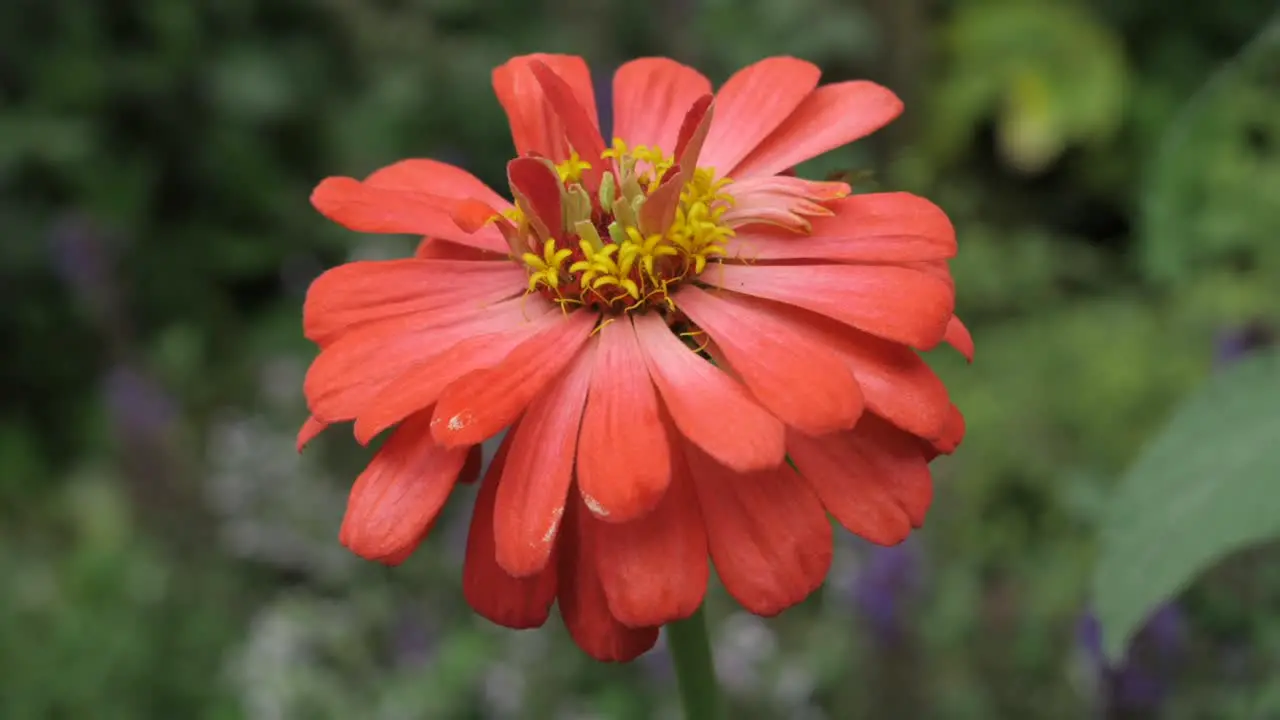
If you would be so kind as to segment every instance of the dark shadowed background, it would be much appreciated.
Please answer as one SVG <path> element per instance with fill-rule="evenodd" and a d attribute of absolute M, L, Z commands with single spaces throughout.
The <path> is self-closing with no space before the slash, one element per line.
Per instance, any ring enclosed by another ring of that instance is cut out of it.
<path fill-rule="evenodd" d="M 960 452 L 935 464 L 938 491 L 927 529 L 902 546 L 882 550 L 843 536 L 828 585 L 807 602 L 773 621 L 742 614 L 716 589 L 709 603 L 720 673 L 740 718 L 837 719 L 1280 718 L 1279 552 L 1272 546 L 1232 556 L 1155 614 L 1121 667 L 1103 668 L 1088 595 L 1098 521 L 1115 480 L 1179 400 L 1223 364 L 1271 340 L 1280 310 L 1280 41 L 1264 33 L 1276 3 L 1266 0 L 1171 4 L 1166 0 L 560 0 L 118 0 L 11 0 L 0 6 L 0 711 L 3 719 L 408 720 L 419 718 L 671 718 L 676 710 L 670 662 L 661 647 L 629 666 L 593 665 L 572 646 L 558 621 L 537 632 L 501 631 L 470 615 L 460 595 L 460 561 L 471 489 L 458 495 L 424 549 L 395 571 L 355 559 L 336 542 L 346 490 L 370 453 L 336 430 L 298 457 L 292 438 L 306 411 L 299 386 L 313 350 L 300 334 L 300 307 L 307 283 L 325 268 L 352 259 L 406 256 L 414 238 L 356 236 L 320 218 L 306 198 L 324 175 L 361 175 L 403 157 L 431 156 L 464 165 L 500 189 L 511 142 L 488 73 L 511 55 L 535 50 L 582 53 L 594 66 L 604 106 L 612 67 L 635 55 L 670 54 L 720 82 L 737 67 L 771 54 L 795 54 L 822 65 L 826 79 L 871 78 L 896 89 L 908 103 L 905 115 L 885 132 L 799 169 L 811 177 L 852 170 L 859 190 L 904 189 L 930 196 L 959 228 L 958 304 L 977 341 L 977 364 L 935 353 L 970 429 Z"/>

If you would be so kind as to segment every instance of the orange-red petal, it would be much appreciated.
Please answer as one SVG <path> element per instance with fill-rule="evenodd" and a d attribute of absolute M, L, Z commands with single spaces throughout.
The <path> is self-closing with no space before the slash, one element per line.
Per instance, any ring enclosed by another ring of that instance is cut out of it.
<path fill-rule="evenodd" d="M 660 411 L 657 393 L 650 378 L 630 317 L 624 316 L 602 326 L 597 339 L 596 366 L 584 414 L 577 458 L 577 479 L 584 501 L 593 514 L 612 523 L 626 522 L 650 511 L 664 495 L 671 477 L 670 449 Z"/>
<path fill-rule="evenodd" d="M 892 91 L 874 82 L 859 80 L 825 85 L 808 94 L 794 111 L 735 168 L 726 169 L 729 175 L 739 178 L 774 174 L 866 136 L 886 125 L 902 113 L 903 103 Z"/>
<path fill-rule="evenodd" d="M 951 405 L 946 422 L 941 432 L 927 444 L 926 459 L 931 460 L 940 454 L 952 454 L 962 442 L 966 433 L 966 424 L 964 416 L 956 405 Z"/>
<path fill-rule="evenodd" d="M 330 269 L 314 280 L 308 289 L 303 309 L 304 335 L 322 346 L 342 333 L 364 324 L 391 317 L 433 311 L 445 318 L 473 314 L 488 304 L 520 295 L 527 284 L 527 272 L 510 262 L 477 262 L 464 260 L 412 259 L 350 262 Z"/>
<path fill-rule="evenodd" d="M 588 346 L 577 353 L 562 377 L 545 389 L 530 405 L 515 430 L 494 509 L 495 537 L 498 564 L 511 575 L 521 577 L 537 574 L 546 566 L 556 539 L 573 475 L 574 458 L 582 415 L 594 366 L 594 347 Z"/>
<path fill-rule="evenodd" d="M 500 211 L 510 208 L 511 203 L 470 172 L 451 164 L 431 159 L 419 158 L 403 160 L 380 169 L 365 178 L 364 184 L 373 187 L 422 193 L 453 199 L 474 199 L 491 206 Z"/>
<path fill-rule="evenodd" d="M 716 114 L 702 152 L 700 165 L 715 168 L 720 175 L 726 175 L 787 119 L 792 113 L 817 86 L 821 73 L 813 63 L 790 57 L 771 57 L 737 71 L 720 89 L 715 98 Z"/>
<path fill-rule="evenodd" d="M 854 430 L 817 438 L 790 433 L 788 437 L 788 452 L 796 466 L 830 513 L 849 531 L 877 544 L 890 545 L 903 541 L 913 528 L 922 525 L 932 499 L 932 480 L 927 461 L 916 438 L 869 414 Z"/>
<path fill-rule="evenodd" d="M 724 264 L 700 276 L 705 283 L 725 289 L 795 305 L 830 317 L 875 335 L 922 349 L 929 349 L 941 342 L 954 305 L 954 288 L 949 280 L 926 271 L 891 265 L 738 265 Z"/>
<path fill-rule="evenodd" d="M 857 379 L 868 409 L 906 431 L 924 438 L 932 438 L 941 433 L 948 417 L 950 402 L 947 389 L 929 365 L 914 351 L 907 346 L 881 339 L 812 312 L 780 303 L 743 296 L 735 296 L 733 301 L 748 305 L 755 312 L 784 323 L 841 356 Z"/>
<path fill-rule="evenodd" d="M 429 426 L 430 413 L 422 413 L 406 420 L 381 448 L 358 478 L 351 491 L 340 534 L 341 543 L 365 559 L 387 562 L 404 559 L 405 552 L 417 544 L 447 499 L 466 460 L 468 448 L 451 449 L 440 447 L 431 441 Z"/>
<path fill-rule="evenodd" d="M 441 352 L 425 354 L 423 358 L 387 384 L 369 400 L 357 417 L 354 427 L 355 438 L 362 444 L 367 443 L 374 437 L 409 414 L 435 403 L 450 384 L 470 372 L 499 364 L 511 352 L 522 343 L 561 319 L 556 313 L 548 312 L 540 317 L 499 332 L 468 337 Z"/>
<path fill-rule="evenodd" d="M 797 233 L 810 234 L 814 218 L 830 217 L 833 213 L 826 203 L 848 196 L 851 190 L 845 182 L 812 181 L 790 176 L 758 176 L 744 180 L 735 180 L 727 189 L 734 199 L 733 206 L 724 213 L 721 220 L 732 227 L 743 229 L 747 234 L 776 232 L 770 225 L 787 231 L 782 237 L 795 238 Z M 730 243 L 729 253 L 739 254 Z"/>
<path fill-rule="evenodd" d="M 313 415 L 309 415 L 297 434 L 296 443 L 296 448 L 299 453 L 316 437 L 328 427 L 328 424 L 318 419 Z"/>
<path fill-rule="evenodd" d="M 738 259 L 749 262 L 773 260 L 810 259 L 842 262 L 897 263 L 945 259 L 954 256 L 957 248 L 955 230 L 945 213 L 930 201 L 909 193 L 894 192 L 863 194 L 827 201 L 823 207 L 832 215 L 812 217 L 807 235 L 761 227 L 743 227 L 729 244 L 728 251 Z"/>
<path fill-rule="evenodd" d="M 773 467 L 781 463 L 785 452 L 784 425 L 760 406 L 742 386 L 684 345 L 655 313 L 634 317 L 634 325 L 651 376 L 673 421 L 682 434 L 728 467 L 742 471 Z"/>
<path fill-rule="evenodd" d="M 682 458 L 672 466 L 672 480 L 660 503 L 647 515 L 628 523 L 606 523 L 583 515 L 583 521 L 594 523 L 592 530 L 595 539 L 598 569 L 611 614 L 624 624 L 633 627 L 657 626 L 690 616 L 703 603 L 709 575 L 707 540 L 698 500 L 685 463 Z"/>
<path fill-rule="evenodd" d="M 437 405 L 433 433 L 437 441 L 449 446 L 468 445 L 480 442 L 508 426 L 523 412 L 533 398 L 568 365 L 595 325 L 598 316 L 586 311 L 575 311 L 525 341 L 498 364 L 490 368 L 470 372 L 454 382 L 446 389 Z"/>
<path fill-rule="evenodd" d="M 539 62 L 549 67 L 569 85 L 576 100 L 594 121 L 596 117 L 594 90 L 588 66 L 580 57 L 564 55 L 533 54 L 513 58 L 493 71 L 492 80 L 495 92 L 508 117 L 517 155 L 539 154 L 561 163 L 568 158 L 569 148 L 563 125 L 548 102 L 542 87 L 532 71 L 532 63 Z"/>
<path fill-rule="evenodd" d="M 436 237 L 494 252 L 505 252 L 506 246 L 497 228 L 487 227 L 473 233 L 460 228 L 451 216 L 452 208 L 459 200 L 429 193 L 373 186 L 348 177 L 330 177 L 322 181 L 312 193 L 311 200 L 314 207 L 327 218 L 356 232 L 390 234 L 411 234 Z"/>
<path fill-rule="evenodd" d="M 524 629 L 542 626 L 546 621 L 557 592 L 557 564 L 551 561 L 541 573 L 525 578 L 514 578 L 497 564 L 494 519 L 495 502 L 511 441 L 509 434 L 482 481 L 473 511 L 467 542 L 463 574 L 463 591 L 468 604 L 480 615 L 497 624 L 514 629 Z"/>
<path fill-rule="evenodd" d="M 693 102 L 681 125 L 674 153 L 675 160 L 682 168 L 681 172 L 685 183 L 694 174 L 714 118 L 714 96 L 706 95 Z"/>
<path fill-rule="evenodd" d="M 541 160 L 531 157 L 519 157 L 508 162 L 507 175 L 513 195 L 517 198 L 527 218 L 538 231 L 539 239 L 544 241 L 549 238 L 560 239 L 564 232 L 561 204 L 561 198 L 564 188 L 556 171 Z"/>
<path fill-rule="evenodd" d="M 736 302 L 730 294 L 716 296 L 692 286 L 679 289 L 674 298 L 679 308 L 714 340 L 732 368 L 759 402 L 786 424 L 812 434 L 823 434 L 853 427 L 863 410 L 863 397 L 856 380 L 840 357 L 829 349 L 798 332 L 790 325 L 753 310 L 749 303 Z"/>
<path fill-rule="evenodd" d="M 400 565 L 408 559 L 426 539 L 430 534 L 439 518 L 438 513 L 420 533 L 417 538 L 400 550 L 379 560 L 380 563 L 390 567 L 394 567 Z"/>
<path fill-rule="evenodd" d="M 823 507 L 805 482 L 785 463 L 773 469 L 741 474 L 732 472 L 688 442 L 684 448 L 706 526 L 710 555 L 725 589 L 750 612 L 771 617 L 802 600 L 823 583 L 832 559 L 832 530 Z"/>
<path fill-rule="evenodd" d="M 577 645 L 594 659 L 604 662 L 626 662 L 634 659 L 653 647 L 659 634 L 658 627 L 629 628 L 611 614 L 598 570 L 597 543 L 583 505 L 576 499 L 567 506 L 558 556 L 560 581 L 558 595 L 560 611 L 567 629 Z"/>
<path fill-rule="evenodd" d="M 422 259 L 480 261 L 505 260 L 505 257 L 496 253 L 436 238 L 428 237 L 419 242 L 414 254 L 415 258 Z"/>
<path fill-rule="evenodd" d="M 468 339 L 524 327 L 549 311 L 548 303 L 540 298 L 512 298 L 444 325 L 431 314 L 398 315 L 348 332 L 324 347 L 309 369 L 304 382 L 304 390 L 310 410 L 321 420 L 329 423 L 355 418 L 367 409 L 370 403 L 387 385 L 418 364 Z"/>
<path fill-rule="evenodd" d="M 675 218 L 680 201 L 680 197 L 686 185 L 687 180 L 680 166 L 673 166 L 657 189 L 650 193 L 641 208 L 638 219 L 640 231 L 645 234 L 664 233 L 671 225 Z"/>
<path fill-rule="evenodd" d="M 944 340 L 963 355 L 968 362 L 972 363 L 975 351 L 973 338 L 967 328 L 957 316 L 953 316 L 948 323 L 945 334 Z"/>
<path fill-rule="evenodd" d="M 667 58 L 643 58 L 627 62 L 618 68 L 613 79 L 614 135 L 633 147 L 640 145 L 660 148 L 669 153 L 674 151 L 681 124 L 688 110 L 697 99 L 712 92 L 711 83 L 698 71 Z"/>
<path fill-rule="evenodd" d="M 584 107 L 570 83 L 550 66 L 538 60 L 530 62 L 530 69 L 542 88 L 546 101 L 559 119 L 570 147 L 582 157 L 590 159 L 599 158 L 606 148 L 598 126 L 598 120 L 593 99 L 591 108 Z M 583 184 L 590 190 L 598 188 L 604 169 L 604 162 L 590 162 L 589 166 L 582 169 Z"/>

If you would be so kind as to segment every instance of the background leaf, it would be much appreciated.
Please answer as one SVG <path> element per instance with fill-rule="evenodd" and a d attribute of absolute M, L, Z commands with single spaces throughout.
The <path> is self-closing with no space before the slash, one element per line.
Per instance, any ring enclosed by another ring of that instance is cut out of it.
<path fill-rule="evenodd" d="M 1238 55 L 1214 75 L 1183 110 L 1161 143 L 1150 171 L 1150 186 L 1143 199 L 1142 220 L 1147 228 L 1141 248 L 1144 270 L 1154 279 L 1165 281 L 1185 277 L 1196 262 L 1280 268 L 1280 247 L 1274 241 L 1280 231 L 1280 157 L 1280 17 L 1278 13 Z"/>
<path fill-rule="evenodd" d="M 1173 419 L 1143 453 L 1119 486 L 1103 527 L 1101 555 L 1094 578 L 1096 611 L 1103 628 L 1105 652 L 1117 661 L 1130 638 L 1154 607 L 1187 585 L 1195 576 L 1231 552 L 1280 535 L 1280 457 L 1275 452 L 1275 442 L 1280 436 L 1280 353 L 1270 352 L 1245 361 L 1214 377 L 1177 412 Z"/>

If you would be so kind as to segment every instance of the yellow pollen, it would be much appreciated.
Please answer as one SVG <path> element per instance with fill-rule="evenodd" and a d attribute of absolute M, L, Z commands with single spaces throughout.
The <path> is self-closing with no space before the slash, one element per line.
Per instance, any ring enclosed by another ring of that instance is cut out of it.
<path fill-rule="evenodd" d="M 581 181 L 583 171 L 592 168 L 591 164 L 582 160 L 578 153 L 574 151 L 572 151 L 568 160 L 556 166 L 557 171 L 563 183 L 577 183 Z"/>
<path fill-rule="evenodd" d="M 599 190 L 582 188 L 583 171 L 593 167 L 575 152 L 555 167 L 562 184 L 562 221 L 551 230 L 552 238 L 540 239 L 518 208 L 504 213 L 530 250 L 519 254 L 519 259 L 529 270 L 529 292 L 541 291 L 557 302 L 584 305 L 610 312 L 625 312 L 651 307 L 674 307 L 669 295 L 679 283 L 694 278 L 726 253 L 726 245 L 735 233 L 722 220 L 735 201 L 729 192 L 730 178 L 716 179 L 713 168 L 697 168 L 687 173 L 668 226 L 660 229 L 641 221 L 644 206 L 674 166 L 675 159 L 656 148 L 628 145 L 616 138 L 599 158 L 605 168 Z"/>
<path fill-rule="evenodd" d="M 544 242 L 543 253 L 541 257 L 533 253 L 524 253 L 522 259 L 525 265 L 530 268 L 529 291 L 536 290 L 540 284 L 553 291 L 558 290 L 564 262 L 572 255 L 572 251 L 565 249 L 557 249 L 555 240 L 549 239 Z"/>

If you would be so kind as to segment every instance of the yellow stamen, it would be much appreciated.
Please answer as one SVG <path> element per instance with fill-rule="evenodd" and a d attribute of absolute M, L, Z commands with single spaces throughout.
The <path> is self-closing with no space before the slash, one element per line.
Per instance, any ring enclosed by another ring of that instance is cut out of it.
<path fill-rule="evenodd" d="M 529 290 L 533 291 L 541 284 L 554 291 L 558 289 L 561 281 L 562 265 L 573 254 L 571 250 L 565 249 L 557 249 L 555 239 L 547 239 L 544 245 L 543 253 L 541 257 L 533 253 L 526 253 L 522 255 L 523 262 L 533 271 L 530 275 Z"/>
<path fill-rule="evenodd" d="M 597 197 L 599 205 L 593 210 L 581 185 L 582 173 L 592 165 L 575 153 L 555 168 L 566 187 L 562 211 L 567 237 L 545 240 L 540 253 L 528 252 L 520 256 L 530 272 L 530 292 L 541 288 L 564 306 L 560 295 L 577 296 L 576 301 L 624 312 L 646 307 L 675 308 L 670 294 L 678 284 L 703 272 L 711 262 L 727 254 L 726 245 L 735 232 L 722 220 L 734 202 L 728 177 L 717 179 L 713 168 L 693 168 L 680 192 L 670 226 L 658 232 L 642 232 L 639 221 L 643 207 L 676 161 L 658 149 L 645 146 L 628 147 L 624 141 L 616 138 L 600 157 L 606 163 Z M 527 235 L 530 222 L 517 210 L 503 213 Z"/>
<path fill-rule="evenodd" d="M 570 155 L 569 159 L 562 163 L 556 165 L 556 169 L 562 182 L 568 184 L 581 182 L 582 174 L 584 170 L 591 169 L 591 164 L 583 160 L 575 150 Z"/>

